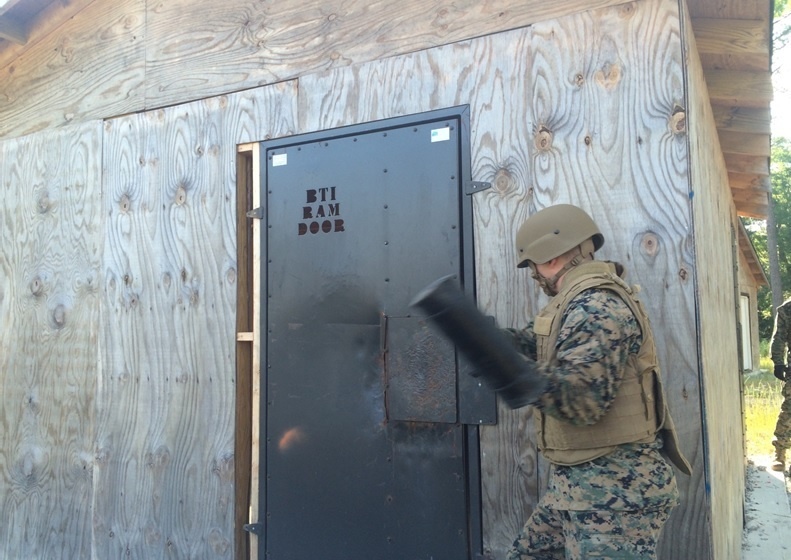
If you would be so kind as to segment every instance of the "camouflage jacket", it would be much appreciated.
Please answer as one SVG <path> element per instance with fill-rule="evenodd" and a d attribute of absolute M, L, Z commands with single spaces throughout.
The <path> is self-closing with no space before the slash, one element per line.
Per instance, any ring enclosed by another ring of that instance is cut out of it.
<path fill-rule="evenodd" d="M 613 400 L 623 377 L 624 365 L 629 354 L 639 351 L 642 337 L 637 321 L 625 302 L 612 292 L 602 289 L 590 289 L 580 294 L 570 302 L 563 315 L 563 322 L 557 344 L 558 366 L 538 362 L 538 370 L 548 380 L 547 391 L 535 405 L 544 413 L 574 424 L 594 424 L 605 414 Z M 613 452 L 598 459 L 574 466 L 554 465 L 545 502 L 550 507 L 562 510 L 586 510 L 599 509 L 622 510 L 653 509 L 676 505 L 679 499 L 673 468 L 660 452 L 663 443 L 660 436 L 654 442 L 619 445 Z M 536 359 L 536 341 L 531 322 L 524 330 L 506 329 L 517 349 L 531 358 Z"/>
<path fill-rule="evenodd" d="M 787 364 L 787 353 L 791 348 L 791 301 L 790 299 L 777 308 L 773 333 L 771 341 L 771 356 L 772 362 L 776 365 L 783 365 Z"/>

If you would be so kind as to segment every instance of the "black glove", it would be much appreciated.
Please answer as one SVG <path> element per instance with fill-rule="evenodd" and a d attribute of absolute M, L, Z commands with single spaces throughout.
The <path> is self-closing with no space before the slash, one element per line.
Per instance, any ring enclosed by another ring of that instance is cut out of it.
<path fill-rule="evenodd" d="M 774 376 L 778 379 L 782 381 L 785 381 L 786 377 L 786 366 L 781 364 L 775 364 L 774 367 Z"/>

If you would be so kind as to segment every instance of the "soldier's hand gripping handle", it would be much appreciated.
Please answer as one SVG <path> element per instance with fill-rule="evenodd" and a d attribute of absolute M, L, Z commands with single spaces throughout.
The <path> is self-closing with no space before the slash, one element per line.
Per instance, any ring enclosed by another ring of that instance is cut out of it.
<path fill-rule="evenodd" d="M 780 364 L 774 364 L 774 376 L 778 379 L 782 381 L 786 381 L 786 374 L 788 370 L 787 366 Z"/>
<path fill-rule="evenodd" d="M 428 286 L 416 296 L 411 305 L 420 308 L 427 316 L 428 320 L 456 345 L 458 349 L 476 368 L 475 376 L 482 378 L 487 385 L 501 396 L 511 408 L 516 409 L 536 402 L 543 392 L 546 382 L 536 371 L 535 363 L 515 350 L 506 336 L 492 324 L 456 284 L 454 275 L 439 279 Z"/>

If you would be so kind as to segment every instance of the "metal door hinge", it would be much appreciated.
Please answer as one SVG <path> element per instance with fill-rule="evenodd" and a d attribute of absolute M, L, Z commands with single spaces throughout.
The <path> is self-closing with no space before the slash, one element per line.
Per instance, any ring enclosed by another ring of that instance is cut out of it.
<path fill-rule="evenodd" d="M 465 190 L 465 194 L 471 195 L 484 190 L 491 188 L 491 182 L 471 181 L 467 186 Z"/>
<path fill-rule="evenodd" d="M 243 525 L 243 529 L 248 532 L 252 533 L 259 536 L 263 533 L 264 529 L 264 525 L 261 523 L 253 523 L 251 524 L 247 524 Z"/>
<path fill-rule="evenodd" d="M 264 216 L 264 211 L 263 207 L 258 207 L 247 212 L 246 215 L 249 218 L 262 220 Z"/>

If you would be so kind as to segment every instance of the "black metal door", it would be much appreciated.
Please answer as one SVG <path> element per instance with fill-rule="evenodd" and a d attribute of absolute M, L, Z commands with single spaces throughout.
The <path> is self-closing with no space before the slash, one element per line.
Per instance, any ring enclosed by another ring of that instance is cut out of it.
<path fill-rule="evenodd" d="M 464 195 L 466 111 L 456 109 L 263 143 L 266 230 L 265 397 L 261 508 L 265 517 L 259 552 L 274 560 L 319 558 L 360 559 L 467 559 L 480 548 L 477 429 L 465 425 L 468 416 L 490 421 L 494 401 L 458 371 L 453 347 L 430 331 L 408 306 L 412 297 L 429 282 L 448 274 L 471 277 L 471 263 L 463 261 L 463 248 L 472 246 L 467 232 L 469 207 Z"/>

